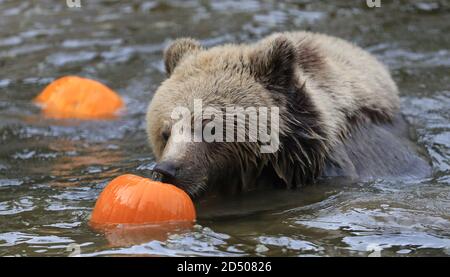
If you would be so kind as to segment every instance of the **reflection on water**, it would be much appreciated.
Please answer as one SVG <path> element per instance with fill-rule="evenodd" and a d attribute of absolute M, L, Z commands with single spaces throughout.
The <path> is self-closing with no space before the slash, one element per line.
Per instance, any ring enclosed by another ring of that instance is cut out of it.
<path fill-rule="evenodd" d="M 64 0 L 22 1 L 0 0 L 0 126 L 0 256 L 70 255 L 67 245 L 74 243 L 80 245 L 81 255 L 91 256 L 112 255 L 162 255 L 167 256 L 190 255 L 317 255 L 322 256 L 343 255 L 368 256 L 373 249 L 382 249 L 382 255 L 450 255 L 450 93 L 449 88 L 450 44 L 446 22 L 450 21 L 449 7 L 446 1 L 398 1 L 382 4 L 382 8 L 370 9 L 353 1 L 325 4 L 318 1 L 154 1 L 86 1 L 80 10 L 67 8 Z M 107 182 L 119 174 L 130 173 L 148 177 L 152 157 L 146 141 L 144 116 L 147 104 L 154 90 L 165 77 L 160 53 L 171 39 L 187 35 L 198 38 L 207 46 L 229 42 L 253 41 L 274 31 L 304 29 L 333 34 L 355 42 L 367 48 L 389 66 L 402 92 L 403 110 L 409 121 L 417 127 L 417 140 L 424 145 L 433 162 L 433 175 L 430 179 L 397 181 L 377 180 L 365 183 L 347 184 L 335 180 L 294 191 L 263 192 L 231 199 L 211 199 L 198 203 L 199 219 L 196 225 L 137 229 L 121 228 L 100 232 L 91 229 L 87 223 L 96 198 Z M 44 86 L 56 78 L 69 74 L 81 75 L 102 81 L 121 93 L 130 109 L 119 120 L 85 122 L 44 119 L 31 101 Z"/>

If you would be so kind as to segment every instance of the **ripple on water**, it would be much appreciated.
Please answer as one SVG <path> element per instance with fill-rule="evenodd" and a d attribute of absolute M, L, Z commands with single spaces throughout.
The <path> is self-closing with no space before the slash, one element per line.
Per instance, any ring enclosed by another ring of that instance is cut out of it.
<path fill-rule="evenodd" d="M 14 179 L 0 179 L 0 188 L 12 187 L 19 186 L 23 184 L 23 182 L 22 180 Z M 5 169 L 7 167 L 0 164 L 0 170 Z"/>
<path fill-rule="evenodd" d="M 2 16 L 16 16 L 24 12 L 24 10 L 28 8 L 30 4 L 31 3 L 23 2 L 13 7 L 3 8 L 5 9 L 0 10 Z"/>
<path fill-rule="evenodd" d="M 388 249 L 396 247 L 401 247 L 408 254 L 411 250 L 422 249 L 435 249 L 446 250 L 450 249 L 450 239 L 445 238 L 424 233 L 416 233 L 406 233 L 380 234 L 344 237 L 342 241 L 349 245 L 352 250 L 365 251 L 376 249 Z"/>
<path fill-rule="evenodd" d="M 0 80 L 0 88 L 3 88 L 9 86 L 11 84 L 11 80 L 7 79 L 4 79 Z"/>
<path fill-rule="evenodd" d="M 102 52 L 100 55 L 104 59 L 106 63 L 123 63 L 129 61 L 133 57 L 138 54 L 151 54 L 159 52 L 163 50 L 165 44 L 151 44 L 147 45 L 137 45 L 121 47 L 119 46 L 110 48 L 112 50 Z"/>
<path fill-rule="evenodd" d="M 46 236 L 42 236 L 35 234 L 19 232 L 7 232 L 5 233 L 0 233 L 0 246 L 4 247 L 13 246 L 20 244 L 37 245 L 60 244 L 64 244 L 64 248 L 69 243 L 73 242 L 73 240 L 69 238 L 52 235 Z"/>
<path fill-rule="evenodd" d="M 231 249 L 233 252 L 227 252 L 227 245 L 226 240 L 230 236 L 223 234 L 215 233 L 208 228 L 206 231 L 189 232 L 180 234 L 169 235 L 167 240 L 152 240 L 143 244 L 135 245 L 114 250 L 99 251 L 83 255 L 84 256 L 126 255 L 139 255 L 190 256 L 239 256 L 243 255 L 241 251 L 237 249 Z"/>
<path fill-rule="evenodd" d="M 93 192 L 91 187 L 74 187 L 62 190 L 62 191 L 64 191 L 51 197 L 54 199 L 60 200 L 64 202 L 73 201 L 90 200 L 94 200 L 98 197 Z"/>
<path fill-rule="evenodd" d="M 261 8 L 261 3 L 257 1 L 253 0 L 247 1 L 227 0 L 225 1 L 212 1 L 211 4 L 211 8 L 212 8 L 217 11 L 228 12 L 232 11 L 235 12 L 254 12 Z"/>
<path fill-rule="evenodd" d="M 298 239 L 292 237 L 280 236 L 260 236 L 258 239 L 260 243 L 264 244 L 265 245 L 271 245 L 277 247 L 281 247 L 285 249 L 300 251 L 298 250 L 304 251 L 308 251 L 317 252 L 323 250 L 323 248 L 311 242 Z"/>
<path fill-rule="evenodd" d="M 66 48 L 79 48 L 83 47 L 100 46 L 107 46 L 109 47 L 122 44 L 123 43 L 123 39 L 117 38 L 119 39 L 70 39 L 63 41 L 62 46 Z"/>
<path fill-rule="evenodd" d="M 53 227 L 63 229 L 70 229 L 74 228 L 79 227 L 82 225 L 82 222 L 78 222 L 80 221 L 76 222 L 63 222 L 57 223 L 46 225 L 44 226 L 49 227 Z"/>
<path fill-rule="evenodd" d="M 63 29 L 47 28 L 45 29 L 39 29 L 29 30 L 19 33 L 20 37 L 28 39 L 45 36 L 51 36 L 63 33 Z"/>
<path fill-rule="evenodd" d="M 413 246 L 420 249 L 425 248 L 435 248 L 444 249 L 449 246 L 450 240 L 437 234 L 443 234 L 449 231 L 450 225 L 448 219 L 434 214 L 430 212 L 420 211 L 409 209 L 391 207 L 386 204 L 382 204 L 379 208 L 375 209 L 363 208 L 351 208 L 346 210 L 336 209 L 327 212 L 321 211 L 318 215 L 312 219 L 297 220 L 296 223 L 313 229 L 331 231 L 339 231 L 342 235 L 342 242 L 348 244 L 350 249 L 360 251 L 368 251 L 371 246 L 379 246 L 384 249 L 395 247 Z M 351 206 L 357 206 L 356 203 Z"/>
<path fill-rule="evenodd" d="M 395 49 L 389 48 L 384 51 L 381 56 L 381 59 L 390 66 L 390 68 L 394 70 L 400 68 L 406 68 L 414 66 L 415 69 L 422 67 L 450 66 L 450 51 L 443 49 L 432 52 L 424 52 L 426 53 L 409 51 L 404 49 Z"/>
<path fill-rule="evenodd" d="M 50 78 L 32 77 L 28 77 L 26 78 L 25 78 L 21 81 L 25 84 L 38 85 L 47 85 L 51 83 L 55 78 Z"/>
<path fill-rule="evenodd" d="M 78 52 L 56 53 L 47 57 L 47 62 L 54 66 L 59 67 L 64 66 L 71 63 L 80 63 L 87 62 L 92 60 L 98 56 L 97 52 L 87 51 L 82 51 Z"/>
<path fill-rule="evenodd" d="M 13 215 L 25 212 L 31 211 L 35 209 L 35 206 L 32 197 L 31 197 L 25 196 L 27 197 L 21 197 L 18 199 L 9 200 L 1 202 L 0 203 L 0 215 Z"/>
<path fill-rule="evenodd" d="M 51 159 L 55 158 L 60 154 L 58 153 L 53 152 L 49 153 L 38 153 L 37 151 L 33 150 L 24 149 L 12 155 L 12 156 L 14 159 L 25 160 L 37 158 L 38 159 Z"/>
<path fill-rule="evenodd" d="M 309 227 L 330 230 L 344 230 L 353 232 L 356 234 L 359 232 L 376 232 L 380 231 L 401 232 L 407 232 L 412 230 L 421 231 L 425 231 L 431 228 L 437 231 L 444 231 L 450 227 L 450 222 L 445 218 L 428 213 L 409 209 L 397 208 L 392 208 L 385 204 L 382 204 L 379 209 L 359 208 L 352 208 L 348 210 L 339 210 L 328 213 L 320 214 L 312 220 L 300 220 L 296 223 Z"/>
<path fill-rule="evenodd" d="M 450 116 L 448 109 L 450 105 L 450 97 L 449 93 L 444 91 L 436 94 L 433 98 L 429 97 L 409 97 L 404 99 L 403 103 L 405 107 L 404 112 L 408 118 L 416 124 L 420 142 L 424 145 L 433 161 L 434 170 L 445 175 L 450 169 L 450 161 L 448 157 L 450 157 L 450 127 L 448 123 Z"/>
<path fill-rule="evenodd" d="M 4 51 L 0 51 L 0 58 L 16 58 L 23 55 L 28 55 L 32 53 L 41 51 L 46 49 L 50 46 L 47 44 L 32 44 L 34 45 L 29 45 L 14 47 L 14 49 L 6 50 Z"/>

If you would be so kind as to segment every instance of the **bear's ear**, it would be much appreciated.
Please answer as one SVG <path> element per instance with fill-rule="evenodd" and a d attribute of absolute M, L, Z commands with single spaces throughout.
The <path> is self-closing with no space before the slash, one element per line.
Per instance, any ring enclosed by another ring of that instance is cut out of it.
<path fill-rule="evenodd" d="M 176 40 L 164 50 L 164 62 L 166 71 L 168 76 L 170 76 L 174 69 L 181 60 L 185 55 L 201 49 L 200 43 L 196 40 L 189 38 L 181 38 Z"/>
<path fill-rule="evenodd" d="M 249 56 L 251 70 L 254 77 L 268 87 L 280 87 L 285 88 L 293 83 L 297 62 L 297 56 L 295 44 L 284 36 L 280 35 L 269 41 L 261 43 L 261 45 L 257 45 L 255 50 Z"/>

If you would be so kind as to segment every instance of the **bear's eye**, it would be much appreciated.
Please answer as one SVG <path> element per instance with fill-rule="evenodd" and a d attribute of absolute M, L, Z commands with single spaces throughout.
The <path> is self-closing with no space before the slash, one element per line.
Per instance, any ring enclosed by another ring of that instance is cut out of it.
<path fill-rule="evenodd" d="M 202 120 L 202 124 L 203 130 L 207 124 L 213 121 L 210 119 L 204 119 Z M 210 131 L 211 135 L 215 135 L 215 126 L 213 126 Z"/>
<path fill-rule="evenodd" d="M 166 144 L 170 136 L 170 135 L 169 131 L 164 131 L 162 134 L 162 136 L 164 144 Z"/>

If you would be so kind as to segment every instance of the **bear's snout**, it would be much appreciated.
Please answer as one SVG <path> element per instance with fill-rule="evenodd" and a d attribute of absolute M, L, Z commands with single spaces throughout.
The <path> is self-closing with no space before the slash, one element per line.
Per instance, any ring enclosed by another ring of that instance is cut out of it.
<path fill-rule="evenodd" d="M 187 162 L 188 161 L 171 160 L 163 159 L 153 165 L 151 169 L 152 173 L 152 179 L 176 186 L 188 193 L 191 198 L 196 198 L 201 196 L 206 191 L 208 184 L 208 171 L 204 171 L 209 167 L 201 168 L 196 164 L 191 161 Z"/>
<path fill-rule="evenodd" d="M 177 170 L 177 166 L 172 162 L 164 161 L 159 163 L 158 163 L 154 166 L 153 171 L 160 173 L 162 176 L 163 182 L 166 182 L 175 179 L 176 172 Z"/>

